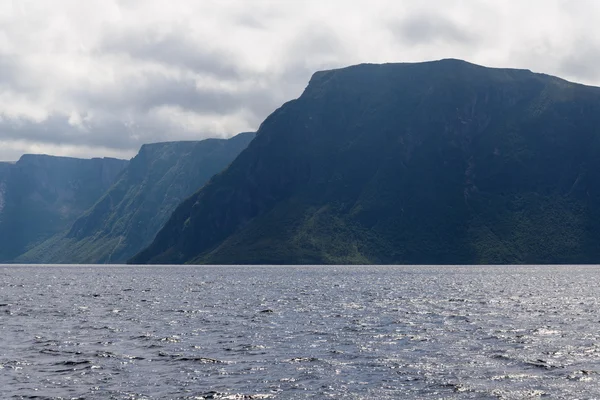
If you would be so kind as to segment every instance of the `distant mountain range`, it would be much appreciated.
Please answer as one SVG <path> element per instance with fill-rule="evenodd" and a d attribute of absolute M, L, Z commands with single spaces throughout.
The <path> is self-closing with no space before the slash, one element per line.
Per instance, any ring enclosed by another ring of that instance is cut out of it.
<path fill-rule="evenodd" d="M 108 158 L 87 160 L 43 155 L 24 155 L 17 163 L 0 163 L 0 262 L 9 262 L 32 247 L 64 229 L 68 228 L 73 221 L 95 203 L 111 185 L 115 178 L 127 165 L 127 161 Z"/>
<path fill-rule="evenodd" d="M 110 187 L 105 188 L 106 192 L 96 197 L 93 206 L 81 214 L 68 228 L 54 235 L 16 258 L 17 263 L 122 263 L 150 244 L 177 205 L 204 185 L 212 176 L 225 168 L 248 144 L 254 137 L 254 133 L 242 133 L 230 139 L 209 139 L 201 141 L 185 141 L 144 145 Z"/>
<path fill-rule="evenodd" d="M 131 263 L 292 264 L 332 263 L 457 264 L 492 263 L 598 263 L 600 259 L 600 90 L 525 70 L 484 68 L 455 59 L 413 64 L 362 65 L 315 73 L 301 97 L 283 105 L 265 120 L 247 149 L 223 172 L 179 206 L 148 248 L 131 259 Z"/>

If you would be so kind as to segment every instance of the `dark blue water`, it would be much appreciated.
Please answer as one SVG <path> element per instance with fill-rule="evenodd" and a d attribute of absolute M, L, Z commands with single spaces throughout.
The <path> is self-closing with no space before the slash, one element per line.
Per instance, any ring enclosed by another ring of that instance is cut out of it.
<path fill-rule="evenodd" d="M 0 266 L 0 398 L 101 399 L 327 399 L 410 399 L 433 398 L 453 399 L 600 398 L 600 284 L 600 267 L 133 267 L 54 267 Z"/>

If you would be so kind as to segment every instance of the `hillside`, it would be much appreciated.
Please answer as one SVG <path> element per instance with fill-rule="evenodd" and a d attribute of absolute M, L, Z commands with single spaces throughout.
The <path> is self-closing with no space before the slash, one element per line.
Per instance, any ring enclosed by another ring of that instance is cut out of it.
<path fill-rule="evenodd" d="M 78 216 L 95 203 L 110 186 L 121 171 L 127 165 L 128 161 L 107 158 L 81 159 L 40 155 L 24 155 L 17 163 L 0 163 L 0 262 L 11 262 L 14 258 L 42 241 L 67 228 Z"/>
<path fill-rule="evenodd" d="M 264 121 L 251 145 L 221 174 L 177 208 L 151 245 L 131 260 L 135 263 L 398 263 L 402 264 L 523 263 L 596 263 L 600 261 L 600 90 L 525 70 L 485 68 L 455 59 L 413 64 L 362 65 L 315 73 L 301 97 L 283 105 Z"/>
<path fill-rule="evenodd" d="M 204 185 L 211 177 L 225 168 L 248 144 L 254 137 L 254 133 L 242 133 L 230 139 L 209 139 L 201 141 L 188 141 L 150 144 L 143 146 L 114 184 L 93 207 L 76 220 L 68 230 L 60 233 L 18 258 L 20 262 L 69 263 L 122 263 L 151 243 L 156 234 L 168 219 L 177 205 Z"/>

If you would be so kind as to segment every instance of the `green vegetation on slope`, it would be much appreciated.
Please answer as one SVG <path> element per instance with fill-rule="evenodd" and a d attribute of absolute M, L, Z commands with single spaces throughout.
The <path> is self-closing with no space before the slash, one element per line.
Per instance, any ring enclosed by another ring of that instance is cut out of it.
<path fill-rule="evenodd" d="M 160 143 L 144 145 L 137 156 L 133 159 L 118 180 L 94 206 L 74 222 L 70 229 L 53 237 L 19 258 L 22 262 L 83 263 L 122 263 L 151 243 L 155 235 L 168 219 L 177 205 L 205 184 L 211 177 L 225 168 L 248 144 L 254 137 L 254 133 L 242 133 L 230 139 L 209 139 L 201 141 Z"/>

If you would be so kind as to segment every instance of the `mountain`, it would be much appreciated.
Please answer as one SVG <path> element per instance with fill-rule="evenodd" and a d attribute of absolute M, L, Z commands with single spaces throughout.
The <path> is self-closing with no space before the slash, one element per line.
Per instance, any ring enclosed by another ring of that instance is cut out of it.
<path fill-rule="evenodd" d="M 600 261 L 600 89 L 525 70 L 484 68 L 457 59 L 411 64 L 360 65 L 315 73 L 301 97 L 283 105 L 264 121 L 251 145 L 221 174 L 177 208 L 151 245 L 132 259 L 131 263 L 331 263 L 458 264 L 489 263 L 596 263 Z"/>
<path fill-rule="evenodd" d="M 80 159 L 42 155 L 25 155 L 15 163 L 0 163 L 0 262 L 9 262 L 22 253 L 38 243 L 65 229 L 83 212 L 96 202 L 110 186 L 121 171 L 127 165 L 128 161 L 109 158 Z"/>
<path fill-rule="evenodd" d="M 201 141 L 189 141 L 162 143 L 143 145 L 139 152 L 120 176 L 118 180 L 100 199 L 94 206 L 74 222 L 70 229 L 55 236 L 30 251 L 17 260 L 24 262 L 64 263 L 122 263 L 150 244 L 157 233 L 167 220 L 177 205 L 204 185 L 211 177 L 225 168 L 248 144 L 254 137 L 254 133 L 242 133 L 230 139 L 209 139 Z"/>
<path fill-rule="evenodd" d="M 5 205 L 6 187 L 10 173 L 13 167 L 13 163 L 4 162 L 0 162 L 0 217 Z"/>

